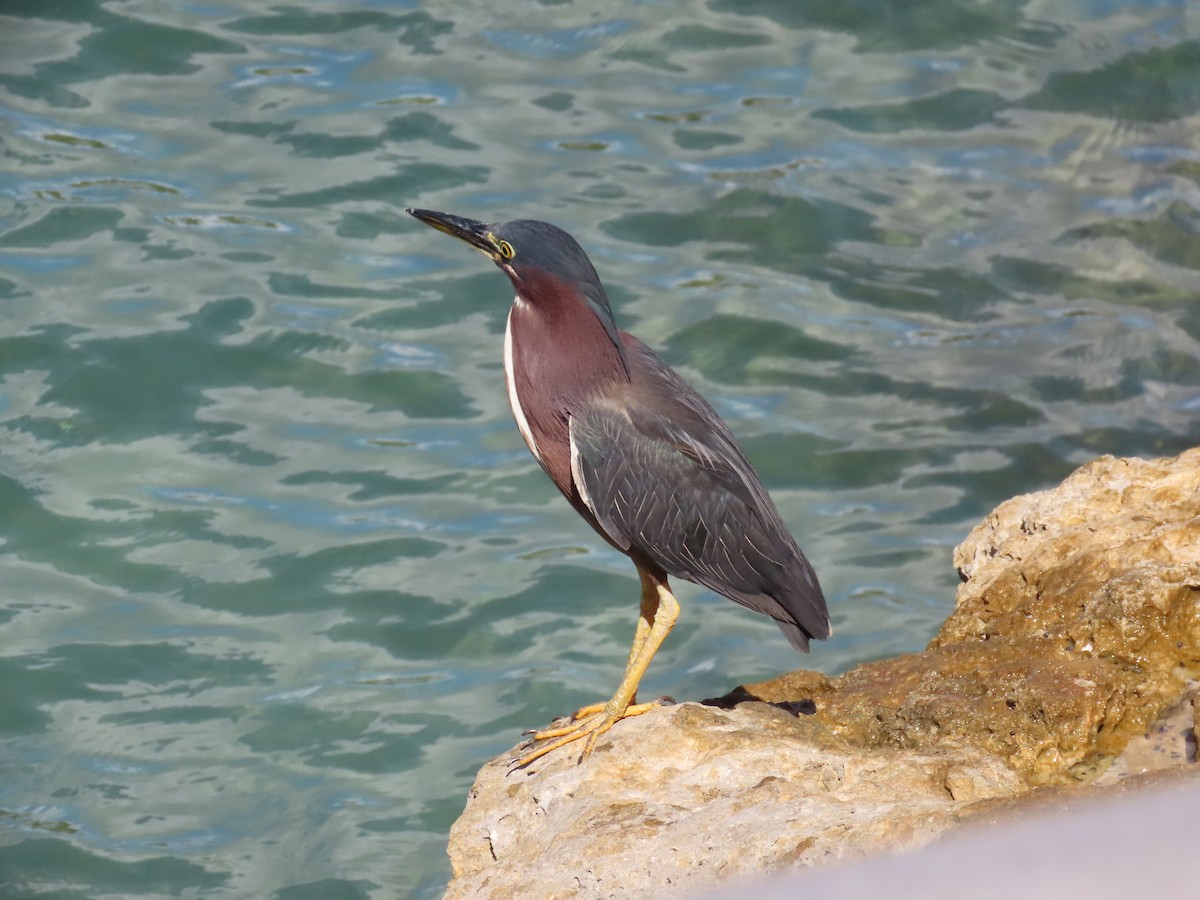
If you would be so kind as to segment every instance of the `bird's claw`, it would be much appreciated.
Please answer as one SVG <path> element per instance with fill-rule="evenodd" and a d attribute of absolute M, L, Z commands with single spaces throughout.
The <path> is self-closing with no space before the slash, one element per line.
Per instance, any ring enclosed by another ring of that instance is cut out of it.
<path fill-rule="evenodd" d="M 509 772 L 523 768 L 545 755 L 567 744 L 583 738 L 588 739 L 577 762 L 582 762 L 592 751 L 598 738 L 623 717 L 624 713 L 610 715 L 603 712 L 589 714 L 582 719 L 572 719 L 562 726 L 556 725 L 550 728 L 535 732 L 529 740 L 523 743 L 519 750 L 524 750 L 528 747 L 533 747 L 531 751 L 513 760 L 510 764 Z"/>
<path fill-rule="evenodd" d="M 662 698 L 652 702 L 628 705 L 623 709 L 613 707 L 609 704 L 594 704 L 580 708 L 572 716 L 556 719 L 549 728 L 524 733 L 529 738 L 516 748 L 518 753 L 532 747 L 532 751 L 516 757 L 509 762 L 508 774 L 523 768 L 545 755 L 570 743 L 585 738 L 586 742 L 577 762 L 581 762 L 591 754 L 599 738 L 621 719 L 640 715 L 663 704 L 664 700 L 672 702 L 671 698 Z"/>

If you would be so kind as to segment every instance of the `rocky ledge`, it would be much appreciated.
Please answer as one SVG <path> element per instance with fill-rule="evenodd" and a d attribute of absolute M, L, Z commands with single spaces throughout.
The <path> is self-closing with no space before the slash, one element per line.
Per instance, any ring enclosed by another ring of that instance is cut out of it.
<path fill-rule="evenodd" d="M 482 768 L 448 846 L 455 875 L 447 898 L 684 895 L 736 878 L 920 846 L 963 822 L 1045 804 L 1047 797 L 1083 794 L 1157 769 L 1192 769 L 1200 723 L 1200 447 L 1170 460 L 1100 458 L 1076 471 L 1057 488 L 1008 500 L 975 529 L 954 554 L 962 579 L 955 610 L 925 651 L 861 665 L 836 678 L 805 670 L 738 688 L 720 700 L 676 705 L 623 723 L 601 739 L 592 758 L 578 766 L 572 753 L 550 754 L 533 773 L 507 774 L 508 754 Z"/>

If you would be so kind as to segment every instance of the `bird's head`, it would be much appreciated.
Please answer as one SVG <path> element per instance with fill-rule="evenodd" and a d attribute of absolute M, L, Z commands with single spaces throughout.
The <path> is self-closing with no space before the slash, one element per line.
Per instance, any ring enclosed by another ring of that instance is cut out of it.
<path fill-rule="evenodd" d="M 556 303 L 577 302 L 585 304 L 599 320 L 624 360 L 623 348 L 618 338 L 614 315 L 599 277 L 587 255 L 572 236 L 558 227 L 542 221 L 521 219 L 489 224 L 437 211 L 408 208 L 406 212 L 428 225 L 461 240 L 481 251 L 509 276 L 520 299 L 536 308 L 548 309 Z"/>

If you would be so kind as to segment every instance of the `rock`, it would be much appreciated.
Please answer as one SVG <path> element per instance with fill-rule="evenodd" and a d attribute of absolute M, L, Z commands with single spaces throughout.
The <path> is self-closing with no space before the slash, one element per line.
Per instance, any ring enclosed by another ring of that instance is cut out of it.
<path fill-rule="evenodd" d="M 817 704 L 816 718 L 854 746 L 865 748 L 922 749 L 956 743 L 969 743 L 999 758 L 1031 784 L 1053 783 L 1071 777 L 1074 766 L 1087 765 L 1107 736 L 1106 728 L 1127 709 L 1127 692 L 1114 666 L 1099 660 L 1065 652 L 1058 645 L 1042 639 L 1010 638 L 984 642 L 964 642 L 858 666 L 833 682 L 834 690 Z M 787 676 L 779 681 L 743 688 L 751 696 L 776 701 L 786 699 Z"/>
<path fill-rule="evenodd" d="M 794 870 L 778 877 L 756 879 L 752 886 L 740 881 L 702 894 L 703 900 L 793 900 L 798 897 L 840 900 L 885 897 L 889 900 L 921 900 L 968 897 L 972 900 L 1011 900 L 1015 897 L 1085 897 L 1089 900 L 1128 900 L 1132 897 L 1170 898 L 1200 896 L 1197 868 L 1193 863 L 1195 810 L 1200 802 L 1200 765 L 1128 778 L 1113 787 L 1096 791 L 1048 787 L 1023 796 L 1010 807 L 999 801 L 945 837 L 912 854 L 879 854 L 853 865 L 828 867 L 818 872 Z"/>
<path fill-rule="evenodd" d="M 679 895 L 740 877 L 921 845 L 986 809 L 1034 802 L 1049 791 L 1085 792 L 1145 771 L 1194 764 L 1200 713 L 1193 685 L 1200 668 L 1200 449 L 1167 461 L 1096 459 L 1053 490 L 1017 498 L 999 507 L 958 548 L 954 561 L 963 577 L 955 610 L 926 651 L 858 666 L 836 679 L 805 670 L 739 689 L 709 704 L 686 703 L 623 722 L 601 739 L 594 754 L 580 766 L 570 749 L 539 759 L 535 771 L 508 772 L 508 755 L 489 763 L 479 774 L 463 814 L 452 830 L 449 850 L 455 874 L 447 897 L 621 897 Z"/>
<path fill-rule="evenodd" d="M 960 810 L 982 798 L 1008 796 L 1022 788 L 1021 779 L 999 759 L 970 748 L 917 752 L 893 750 L 864 751 L 848 744 L 814 721 L 761 703 L 745 703 L 728 710 L 688 703 L 621 723 L 620 735 L 602 738 L 594 754 L 580 766 L 574 762 L 579 752 L 548 755 L 537 771 L 508 773 L 507 758 L 495 760 L 480 773 L 466 810 L 451 832 L 450 852 L 456 876 L 446 897 L 592 897 L 656 895 L 707 886 L 721 879 L 862 854 L 880 845 L 908 847 L 953 824 Z"/>
<path fill-rule="evenodd" d="M 959 589 L 955 610 L 930 646 L 935 647 L 1015 637 L 1042 639 L 1076 660 L 1090 660 L 1112 678 L 1116 690 L 1087 765 L 1100 768 L 1183 696 L 1188 681 L 1200 670 L 1200 448 L 1172 459 L 1144 460 L 1103 457 L 1081 468 L 1054 490 L 1018 497 L 999 506 L 957 549 L 953 560 L 965 582 Z"/>

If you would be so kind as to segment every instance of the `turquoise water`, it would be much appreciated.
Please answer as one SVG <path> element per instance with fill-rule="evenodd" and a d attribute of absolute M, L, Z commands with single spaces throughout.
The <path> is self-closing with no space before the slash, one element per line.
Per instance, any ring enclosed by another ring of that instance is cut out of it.
<path fill-rule="evenodd" d="M 476 769 L 530 728 L 614 689 L 638 606 L 633 568 L 582 525 L 528 457 L 506 408 L 499 357 L 510 286 L 485 259 L 402 214 L 412 204 L 485 219 L 544 217 L 574 232 L 595 260 L 621 320 L 702 388 L 741 437 L 826 585 L 836 636 L 801 659 L 769 623 L 710 593 L 683 587 L 683 617 L 646 678 L 644 694 L 699 699 L 802 665 L 834 673 L 861 660 L 922 647 L 953 604 L 952 547 L 1001 499 L 1049 485 L 1097 453 L 1168 455 L 1200 442 L 1200 26 L 1186 3 L 716 0 L 702 2 L 235 5 L 8 1 L 0 6 L 0 880 L 5 897 L 436 897 L 449 875 L 443 846 Z"/>

